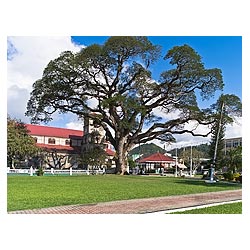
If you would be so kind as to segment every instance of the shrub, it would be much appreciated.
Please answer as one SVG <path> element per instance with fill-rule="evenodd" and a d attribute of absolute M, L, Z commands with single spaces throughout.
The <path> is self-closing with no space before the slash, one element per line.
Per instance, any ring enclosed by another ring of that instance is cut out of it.
<path fill-rule="evenodd" d="M 241 174 L 239 173 L 234 173 L 233 176 L 233 180 L 238 181 L 239 178 Z"/>
<path fill-rule="evenodd" d="M 202 179 L 205 179 L 209 177 L 209 176 L 206 172 L 204 175 L 203 173 Z"/>
<path fill-rule="evenodd" d="M 227 173 L 223 173 L 223 175 L 224 179 L 230 181 L 234 179 L 233 173 L 231 172 L 225 172 Z"/>
<path fill-rule="evenodd" d="M 235 175 L 235 181 L 242 183 L 242 175 L 240 173 L 237 173 L 236 177 Z"/>
<path fill-rule="evenodd" d="M 240 175 L 239 177 L 239 181 L 242 185 L 242 175 Z"/>
<path fill-rule="evenodd" d="M 43 176 L 44 172 L 42 168 L 43 167 L 39 167 L 37 171 L 36 172 L 37 176 Z"/>

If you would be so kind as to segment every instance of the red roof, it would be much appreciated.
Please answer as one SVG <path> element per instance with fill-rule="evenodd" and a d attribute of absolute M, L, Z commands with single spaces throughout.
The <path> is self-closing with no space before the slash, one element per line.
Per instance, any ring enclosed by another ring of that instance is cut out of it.
<path fill-rule="evenodd" d="M 170 157 L 165 155 L 158 152 L 158 153 L 153 154 L 138 161 L 141 163 L 146 162 L 175 162 L 175 160 L 174 159 Z"/>
<path fill-rule="evenodd" d="M 81 137 L 83 136 L 83 131 L 81 130 L 77 130 L 62 128 L 53 127 L 45 126 L 40 125 L 26 124 L 27 129 L 29 130 L 29 134 L 31 135 L 56 137 L 62 138 Z"/>
<path fill-rule="evenodd" d="M 115 155 L 115 151 L 112 150 L 107 148 L 106 150 L 105 148 L 106 153 L 110 156 L 114 156 Z"/>

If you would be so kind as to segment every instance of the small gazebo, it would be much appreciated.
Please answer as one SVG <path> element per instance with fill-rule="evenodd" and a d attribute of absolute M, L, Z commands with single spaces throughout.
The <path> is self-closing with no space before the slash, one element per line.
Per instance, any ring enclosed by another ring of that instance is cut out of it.
<path fill-rule="evenodd" d="M 154 170 L 161 169 L 165 169 L 170 168 L 170 167 L 175 165 L 175 159 L 173 159 L 173 158 L 158 152 L 151 155 L 141 159 L 138 162 L 141 168 L 148 170 L 156 169 Z"/>

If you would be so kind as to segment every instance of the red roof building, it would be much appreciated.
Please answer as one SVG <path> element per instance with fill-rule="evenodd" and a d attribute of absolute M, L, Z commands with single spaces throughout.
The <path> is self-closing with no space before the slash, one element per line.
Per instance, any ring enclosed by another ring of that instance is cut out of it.
<path fill-rule="evenodd" d="M 45 126 L 40 125 L 26 124 L 27 130 L 28 128 L 29 133 L 36 141 L 37 146 L 50 150 L 67 151 L 71 152 L 75 151 L 79 151 L 79 150 L 81 146 L 83 134 L 83 131 L 70 129 L 53 127 Z"/>
<path fill-rule="evenodd" d="M 167 168 L 173 165 L 175 165 L 175 159 L 166 155 L 162 154 L 158 152 L 159 153 L 156 153 L 141 159 L 138 161 L 140 164 L 140 165 L 150 169 L 161 168 Z"/>
<path fill-rule="evenodd" d="M 140 163 L 153 162 L 161 163 L 164 162 L 170 163 L 174 162 L 175 164 L 175 160 L 171 157 L 165 155 L 158 152 L 156 153 L 151 155 L 140 160 L 139 161 Z"/>
<path fill-rule="evenodd" d="M 83 141 L 83 137 L 84 133 L 83 130 L 78 130 L 63 128 L 53 127 L 40 125 L 26 124 L 28 130 L 30 135 L 35 139 L 37 146 L 45 149 L 48 151 L 57 151 L 63 153 L 72 154 L 80 152 Z M 114 156 L 115 154 L 114 150 L 111 149 L 110 143 L 107 143 L 106 148 L 106 152 L 108 156 Z"/>

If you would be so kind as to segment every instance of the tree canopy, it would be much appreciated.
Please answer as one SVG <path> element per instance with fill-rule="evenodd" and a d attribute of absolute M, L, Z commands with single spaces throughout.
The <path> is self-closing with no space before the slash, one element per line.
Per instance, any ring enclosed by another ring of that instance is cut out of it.
<path fill-rule="evenodd" d="M 228 171 L 230 171 L 234 173 L 243 171 L 242 170 L 242 148 L 243 147 L 239 146 L 238 147 L 230 149 L 227 153 L 223 158 L 223 162 L 224 166 L 228 167 Z"/>
<path fill-rule="evenodd" d="M 37 123 L 43 121 L 47 122 L 53 119 L 51 115 L 57 111 L 61 113 L 71 112 L 80 117 L 89 117 L 105 129 L 107 137 L 117 152 L 117 171 L 123 174 L 126 170 L 128 151 L 137 144 L 157 139 L 168 142 L 174 141 L 174 135 L 188 133 L 193 135 L 206 136 L 202 134 L 198 134 L 192 129 L 185 129 L 185 125 L 192 121 L 205 125 L 213 123 L 212 115 L 198 107 L 197 96 L 207 100 L 214 95 L 215 91 L 224 89 L 221 70 L 217 68 L 206 69 L 199 54 L 188 45 L 176 46 L 169 50 L 165 55 L 166 69 L 157 80 L 152 78 L 151 72 L 154 63 L 161 55 L 160 46 L 152 44 L 147 37 L 110 37 L 104 45 L 94 44 L 83 49 L 77 53 L 66 51 L 48 64 L 43 73 L 42 78 L 37 80 L 33 85 L 33 90 L 27 105 L 26 115 L 30 116 L 33 123 Z M 178 112 L 178 117 L 171 119 L 161 119 L 173 112 Z M 170 67 L 166 65 L 169 61 Z"/>
<path fill-rule="evenodd" d="M 90 148 L 81 154 L 78 160 L 82 165 L 87 165 L 88 167 L 88 169 L 90 165 L 93 171 L 95 167 L 101 168 L 106 162 L 107 153 L 105 151 L 101 145 L 99 146 L 95 145 L 94 147 Z"/>

